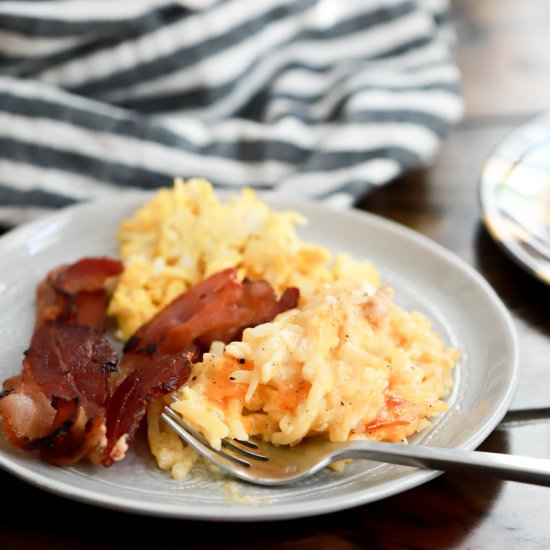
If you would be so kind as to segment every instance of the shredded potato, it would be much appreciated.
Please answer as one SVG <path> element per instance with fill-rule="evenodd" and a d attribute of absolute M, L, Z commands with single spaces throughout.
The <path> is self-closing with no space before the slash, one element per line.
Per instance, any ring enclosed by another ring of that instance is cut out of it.
<path fill-rule="evenodd" d="M 349 281 L 340 281 L 322 287 L 299 308 L 282 313 L 274 321 L 244 331 L 242 342 L 233 342 L 224 347 L 216 346 L 194 367 L 190 383 L 177 394 L 180 401 L 170 405 L 189 423 L 203 433 L 212 446 L 219 448 L 224 437 L 246 439 L 254 434 L 279 445 L 295 445 L 308 436 L 321 435 L 333 441 L 360 439 L 403 441 L 422 427 L 428 417 L 448 409 L 441 399 L 452 387 L 452 372 L 458 351 L 446 348 L 440 338 L 432 332 L 429 322 L 417 313 L 411 314 L 392 304 L 379 318 L 370 319 L 365 315 L 365 307 L 378 296 Z"/>
<path fill-rule="evenodd" d="M 202 179 L 187 182 L 177 181 L 173 189 L 160 191 L 153 200 L 120 226 L 121 253 L 127 267 L 111 301 L 110 312 L 117 317 L 122 336 L 126 338 L 177 295 L 216 271 L 234 265 L 242 278 L 265 279 L 280 293 L 289 286 L 298 286 L 302 294 L 298 307 L 280 314 L 271 322 L 244 330 L 242 340 L 225 345 L 217 341 L 194 367 L 188 383 L 176 394 L 178 401 L 165 400 L 218 449 L 223 438 L 259 436 L 278 445 L 296 445 L 305 437 L 318 436 L 335 441 L 362 439 L 406 442 L 406 438 L 427 426 L 431 417 L 448 409 L 444 399 L 453 385 L 453 370 L 459 351 L 447 347 L 422 314 L 407 312 L 393 303 L 393 290 L 379 286 L 378 274 L 372 264 L 341 255 L 335 256 L 322 246 L 301 242 L 294 225 L 306 223 L 297 213 L 274 213 L 248 189 L 224 206 L 216 198 L 210 185 Z M 161 420 L 162 400 L 151 405 L 148 412 L 148 437 L 159 467 L 170 471 L 175 480 L 185 478 L 198 458 Z"/>

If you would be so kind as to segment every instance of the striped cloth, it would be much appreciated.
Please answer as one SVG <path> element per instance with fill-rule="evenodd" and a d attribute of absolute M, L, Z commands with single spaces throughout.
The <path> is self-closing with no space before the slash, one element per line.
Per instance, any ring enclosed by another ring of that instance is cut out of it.
<path fill-rule="evenodd" d="M 132 189 L 170 185 L 174 176 L 204 176 L 220 187 L 234 188 L 246 185 L 303 198 L 316 198 L 347 206 L 372 186 L 384 184 L 404 171 L 428 162 L 436 153 L 443 137 L 462 112 L 458 71 L 451 61 L 444 2 L 438 0 L 21 0 L 0 2 L 0 224 L 8 227 L 55 208 Z"/>

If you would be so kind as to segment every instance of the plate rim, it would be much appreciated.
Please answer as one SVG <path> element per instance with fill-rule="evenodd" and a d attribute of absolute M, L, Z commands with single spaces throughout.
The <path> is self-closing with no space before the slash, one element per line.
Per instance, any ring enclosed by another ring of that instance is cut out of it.
<path fill-rule="evenodd" d="M 319 515 L 351 508 L 394 495 L 417 486 L 439 476 L 442 472 L 427 470 L 417 470 L 397 480 L 386 482 L 376 488 L 366 497 L 358 491 L 345 495 L 339 495 L 336 502 L 328 498 L 312 503 L 305 510 L 304 503 L 280 503 L 275 507 L 261 506 L 223 507 L 208 517 L 165 503 L 155 503 L 155 508 L 148 508 L 146 503 L 122 497 L 109 497 L 90 490 L 76 487 L 65 481 L 51 481 L 45 476 L 23 467 L 11 460 L 0 449 L 0 467 L 16 477 L 38 488 L 63 497 L 104 508 L 143 515 L 207 521 L 236 522 L 285 520 Z M 511 373 L 504 396 L 484 425 L 457 448 L 474 449 L 491 433 L 506 413 L 513 399 L 519 379 L 519 351 L 516 331 L 510 314 L 494 290 L 475 268 L 440 244 L 406 226 L 372 213 L 355 209 L 335 210 L 321 203 L 291 198 L 270 192 L 257 192 L 258 198 L 266 200 L 276 208 L 293 209 L 299 211 L 301 207 L 321 213 L 335 212 L 363 223 L 367 221 L 384 230 L 388 230 L 406 240 L 411 239 L 417 244 L 440 257 L 473 280 L 497 309 L 507 331 L 512 352 L 510 357 Z M 12 229 L 0 237 L 0 255 L 5 244 L 23 238 L 27 234 L 49 224 L 73 217 L 82 209 L 93 209 L 118 203 L 125 203 L 133 200 L 144 201 L 151 197 L 154 191 L 131 191 L 117 197 L 74 204 Z M 216 189 L 217 195 L 222 198 L 233 196 L 237 192 Z"/>
<path fill-rule="evenodd" d="M 489 182 L 487 177 L 488 167 L 493 160 L 505 160 L 516 165 L 519 158 L 507 159 L 501 152 L 509 142 L 527 128 L 539 124 L 543 119 L 547 121 L 548 134 L 550 135 L 550 110 L 546 110 L 529 118 L 506 133 L 496 144 L 483 162 L 478 178 L 477 193 L 477 199 L 482 215 L 483 225 L 493 240 L 506 255 L 510 259 L 518 266 L 533 277 L 550 286 L 550 262 L 545 263 L 548 271 L 537 270 L 534 264 L 536 260 L 528 261 L 522 256 L 516 253 L 515 247 L 510 245 L 510 239 L 504 239 L 496 224 L 491 221 L 491 214 L 498 210 L 489 201 L 488 196 L 492 195 Z M 544 172 L 541 168 L 532 168 Z"/>

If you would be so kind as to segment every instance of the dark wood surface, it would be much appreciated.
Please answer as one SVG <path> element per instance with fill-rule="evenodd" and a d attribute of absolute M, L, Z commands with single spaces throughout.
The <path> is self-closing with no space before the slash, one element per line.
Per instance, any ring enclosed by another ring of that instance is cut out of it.
<path fill-rule="evenodd" d="M 467 103 L 465 118 L 446 142 L 434 165 L 409 175 L 365 197 L 359 207 L 411 227 L 447 247 L 478 270 L 490 282 L 511 313 L 519 336 L 521 378 L 512 409 L 527 410 L 550 407 L 550 288 L 529 276 L 514 264 L 491 239 L 480 222 L 477 188 L 479 171 L 487 155 L 508 132 L 540 110 L 550 107 L 548 92 L 550 73 L 550 3 L 546 0 L 456 0 L 453 5 L 458 34 L 457 57 L 464 76 L 464 92 Z M 0 472 L 0 487 L 4 497 L 0 517 L 0 548 L 93 548 L 118 549 L 122 547 L 279 549 L 440 548 L 550 548 L 550 489 L 478 477 L 446 474 L 418 488 L 378 502 L 326 516 L 271 524 L 209 524 L 133 516 L 76 503 L 41 492 L 6 474 Z M 550 421 L 540 420 L 499 428 L 481 445 L 482 450 L 550 457 Z"/>

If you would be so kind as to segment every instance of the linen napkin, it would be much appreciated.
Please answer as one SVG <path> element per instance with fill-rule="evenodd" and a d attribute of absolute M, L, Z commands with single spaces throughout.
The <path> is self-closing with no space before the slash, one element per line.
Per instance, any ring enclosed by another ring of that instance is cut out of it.
<path fill-rule="evenodd" d="M 58 207 L 139 188 L 150 189 L 171 184 L 173 176 L 207 178 L 220 188 L 256 187 L 298 197 L 349 205 L 371 188 L 389 182 L 403 172 L 431 161 L 462 108 L 457 67 L 452 63 L 445 2 L 421 0 L 49 0 L 0 2 L 0 224 L 9 227 Z"/>

